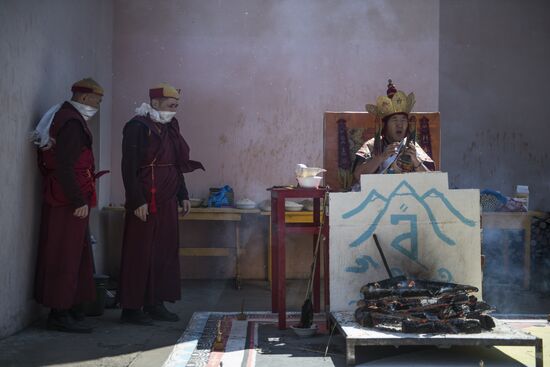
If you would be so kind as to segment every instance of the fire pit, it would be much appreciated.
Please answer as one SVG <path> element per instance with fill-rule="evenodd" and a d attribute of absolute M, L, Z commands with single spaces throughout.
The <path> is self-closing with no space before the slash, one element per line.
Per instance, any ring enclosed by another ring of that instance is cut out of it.
<path fill-rule="evenodd" d="M 535 353 L 536 367 L 543 367 L 543 348 L 542 339 L 512 327 L 502 320 L 494 319 L 495 327 L 490 331 L 483 330 L 479 333 L 472 334 L 462 333 L 455 334 L 437 333 L 407 333 L 400 331 L 392 331 L 382 330 L 377 327 L 363 327 L 356 322 L 353 311 L 332 311 L 330 317 L 346 340 L 346 359 L 347 365 L 355 365 L 355 350 L 357 346 L 369 347 L 378 346 L 435 346 L 439 347 L 466 346 L 535 346 Z"/>
<path fill-rule="evenodd" d="M 363 299 L 358 302 L 358 307 L 355 312 L 355 320 L 360 326 L 373 327 L 384 330 L 408 333 L 442 333 L 449 334 L 466 333 L 471 334 L 493 329 L 495 324 L 492 318 L 486 314 L 493 310 L 487 303 L 480 301 L 472 294 L 478 291 L 476 287 L 465 285 L 408 278 L 404 276 L 399 276 L 377 282 L 367 284 L 361 288 Z"/>
<path fill-rule="evenodd" d="M 377 282 L 365 284 L 361 289 L 363 297 L 354 313 L 345 311 L 331 312 L 331 318 L 346 339 L 346 361 L 349 366 L 355 364 L 355 346 L 390 345 L 394 346 L 409 345 L 431 345 L 443 347 L 458 346 L 493 346 L 498 345 L 535 346 L 536 367 L 543 367 L 542 339 L 512 328 L 501 320 L 495 320 L 486 313 L 492 311 L 491 305 L 478 300 L 472 293 L 479 291 L 476 287 L 465 285 L 408 278 L 404 276 L 393 277 L 389 271 L 390 278 Z"/>

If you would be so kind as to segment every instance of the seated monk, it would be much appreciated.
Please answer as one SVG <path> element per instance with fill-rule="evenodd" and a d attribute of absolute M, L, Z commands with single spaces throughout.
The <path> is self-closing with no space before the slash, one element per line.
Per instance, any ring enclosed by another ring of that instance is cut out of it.
<path fill-rule="evenodd" d="M 375 114 L 377 118 L 381 120 L 374 137 L 366 142 L 357 152 L 353 167 L 354 179 L 358 182 L 362 174 L 419 172 L 430 171 L 427 165 L 432 165 L 433 161 L 416 142 L 415 137 L 416 133 L 414 124 L 409 122 L 409 115 L 415 102 L 414 94 L 405 95 L 403 91 L 397 91 L 391 80 L 388 85 L 387 96 L 378 97 L 376 105 L 366 105 L 367 111 Z"/>

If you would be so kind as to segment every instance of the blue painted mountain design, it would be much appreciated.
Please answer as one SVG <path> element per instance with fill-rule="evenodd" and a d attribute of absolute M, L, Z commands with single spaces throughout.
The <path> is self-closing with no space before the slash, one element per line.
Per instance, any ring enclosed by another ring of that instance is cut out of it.
<path fill-rule="evenodd" d="M 467 218 L 462 215 L 441 192 L 434 188 L 429 190 L 421 196 L 416 191 L 406 180 L 402 180 L 396 187 L 390 195 L 386 198 L 374 189 L 370 191 L 366 198 L 355 208 L 343 214 L 342 219 L 348 219 L 360 213 L 367 208 L 373 202 L 380 200 L 385 203 L 384 207 L 378 211 L 374 220 L 367 230 L 349 245 L 351 247 L 357 247 L 371 237 L 380 221 L 385 214 L 394 198 L 401 196 L 409 196 L 417 200 L 420 205 L 424 208 L 432 226 L 433 232 L 445 243 L 451 246 L 456 244 L 456 242 L 443 233 L 437 222 L 436 218 L 432 210 L 426 201 L 427 198 L 435 199 L 439 199 L 448 210 L 460 221 L 467 226 L 473 227 L 477 224 L 475 221 Z"/>

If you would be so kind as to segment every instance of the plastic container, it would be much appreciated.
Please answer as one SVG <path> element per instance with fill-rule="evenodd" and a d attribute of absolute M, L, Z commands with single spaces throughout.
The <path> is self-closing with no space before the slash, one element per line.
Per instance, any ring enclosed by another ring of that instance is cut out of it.
<path fill-rule="evenodd" d="M 521 204 L 525 211 L 528 211 L 529 205 L 529 190 L 528 186 L 524 185 L 517 185 L 516 188 L 516 192 L 514 198 L 517 202 L 521 203 Z"/>

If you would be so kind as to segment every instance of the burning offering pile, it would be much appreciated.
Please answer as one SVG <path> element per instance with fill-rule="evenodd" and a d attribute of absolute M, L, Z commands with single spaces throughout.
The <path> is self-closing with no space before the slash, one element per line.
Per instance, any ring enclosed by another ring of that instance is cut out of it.
<path fill-rule="evenodd" d="M 364 298 L 357 303 L 358 307 L 355 312 L 355 319 L 361 326 L 372 327 L 389 331 L 397 331 L 407 333 L 446 333 L 451 334 L 466 333 L 471 334 L 493 329 L 495 325 L 494 320 L 487 314 L 492 310 L 491 306 L 484 302 L 480 301 L 472 294 L 478 291 L 476 287 L 451 283 L 411 279 L 399 276 L 377 282 L 367 284 L 360 289 Z"/>

